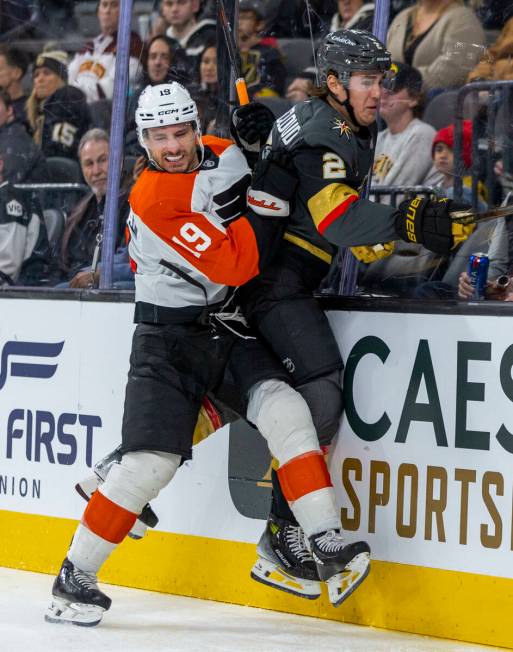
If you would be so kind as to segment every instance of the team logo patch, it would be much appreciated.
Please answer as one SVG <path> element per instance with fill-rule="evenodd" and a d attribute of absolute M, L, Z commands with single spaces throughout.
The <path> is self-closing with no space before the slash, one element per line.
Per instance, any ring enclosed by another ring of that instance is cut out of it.
<path fill-rule="evenodd" d="M 289 373 L 293 373 L 295 370 L 295 365 L 293 362 L 290 358 L 285 358 L 287 359 L 282 360 L 282 362 Z"/>
<path fill-rule="evenodd" d="M 17 201 L 13 199 L 13 200 L 7 203 L 6 207 L 6 211 L 9 216 L 17 217 L 21 217 L 23 214 L 23 208 L 21 204 Z"/>
<path fill-rule="evenodd" d="M 337 117 L 334 121 L 334 125 L 331 129 L 338 130 L 338 135 L 341 136 L 345 135 L 349 140 L 352 133 L 351 129 L 345 120 L 342 120 Z"/>
<path fill-rule="evenodd" d="M 212 168 L 216 165 L 215 161 L 208 159 L 204 161 L 202 165 L 203 168 Z"/>

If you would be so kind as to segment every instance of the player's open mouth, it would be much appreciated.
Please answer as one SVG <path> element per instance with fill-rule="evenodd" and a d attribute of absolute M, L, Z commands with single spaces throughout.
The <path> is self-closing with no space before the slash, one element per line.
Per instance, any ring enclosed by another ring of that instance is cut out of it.
<path fill-rule="evenodd" d="M 178 162 L 179 161 L 183 158 L 183 154 L 179 154 L 181 155 L 173 157 L 171 156 L 165 156 L 164 158 L 167 162 L 172 163 Z"/>

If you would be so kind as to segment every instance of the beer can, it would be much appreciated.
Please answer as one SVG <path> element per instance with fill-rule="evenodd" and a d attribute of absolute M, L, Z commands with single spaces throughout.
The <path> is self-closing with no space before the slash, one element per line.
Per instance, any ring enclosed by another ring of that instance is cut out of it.
<path fill-rule="evenodd" d="M 487 255 L 483 253 L 470 254 L 468 268 L 468 275 L 470 279 L 470 282 L 474 289 L 473 299 L 481 300 L 485 298 L 485 293 L 487 282 L 489 263 L 489 259 Z"/>

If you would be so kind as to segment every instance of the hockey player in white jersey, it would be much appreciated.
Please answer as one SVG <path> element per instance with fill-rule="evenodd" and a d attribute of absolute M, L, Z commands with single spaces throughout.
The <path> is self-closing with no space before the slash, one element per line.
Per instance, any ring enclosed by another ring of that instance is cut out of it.
<path fill-rule="evenodd" d="M 193 435 L 202 401 L 220 382 L 228 367 L 247 404 L 247 415 L 266 439 L 273 455 L 280 461 L 286 496 L 290 496 L 293 512 L 309 538 L 309 544 L 338 604 L 358 585 L 347 578 L 362 580 L 368 571 L 370 548 L 365 542 L 341 544 L 341 523 L 333 489 L 308 406 L 300 394 L 290 387 L 286 370 L 255 337 L 239 337 L 234 328 L 224 328 L 225 322 L 239 313 L 226 314 L 230 299 L 229 287 L 242 284 L 259 273 L 270 254 L 269 247 L 281 239 L 283 219 L 289 214 L 279 170 L 256 189 L 249 191 L 250 202 L 262 209 L 259 214 L 247 209 L 244 197 L 250 174 L 243 155 L 231 141 L 199 135 L 197 107 L 184 88 L 177 83 L 148 87 L 141 96 L 136 116 L 140 142 L 147 150 L 151 165 L 141 174 L 130 195 L 130 255 L 136 274 L 136 321 L 123 416 L 121 458 L 91 498 L 52 589 L 52 601 L 45 620 L 88 626 L 97 625 L 112 602 L 97 586 L 97 572 L 118 544 L 122 542 L 147 504 L 172 480 L 180 464 L 192 456 Z"/>

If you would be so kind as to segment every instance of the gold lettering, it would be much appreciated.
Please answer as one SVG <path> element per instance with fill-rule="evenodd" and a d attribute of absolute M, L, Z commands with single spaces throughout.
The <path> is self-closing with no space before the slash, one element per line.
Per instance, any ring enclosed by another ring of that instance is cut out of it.
<path fill-rule="evenodd" d="M 375 533 L 376 506 L 384 506 L 388 504 L 390 495 L 390 468 L 387 462 L 383 461 L 371 461 L 370 470 L 369 506 L 368 529 L 369 533 Z M 382 476 L 382 491 L 378 491 L 377 483 L 378 474 Z"/>
<path fill-rule="evenodd" d="M 476 482 L 476 470 L 455 468 L 455 480 L 461 483 L 460 506 L 460 526 L 459 543 L 463 545 L 467 545 L 468 523 L 468 510 L 469 488 L 469 484 Z"/>
<path fill-rule="evenodd" d="M 444 528 L 443 513 L 447 505 L 447 472 L 443 467 L 427 466 L 426 496 L 425 519 L 425 532 L 424 536 L 425 540 L 432 540 L 432 518 L 434 513 L 436 518 L 436 522 L 438 541 L 444 542 L 446 541 Z M 434 488 L 435 480 L 439 481 L 439 498 L 434 498 Z"/>
<path fill-rule="evenodd" d="M 495 529 L 494 533 L 490 534 L 489 526 L 485 524 L 481 524 L 480 531 L 480 536 L 482 545 L 487 548 L 499 548 L 502 541 L 502 523 L 500 515 L 494 502 L 490 494 L 490 486 L 496 486 L 496 496 L 504 496 L 504 480 L 502 474 L 496 472 L 488 471 L 483 475 L 482 488 L 482 496 L 485 504 L 492 519 Z"/>
<path fill-rule="evenodd" d="M 406 538 L 412 538 L 416 535 L 417 523 L 418 489 L 418 468 L 413 464 L 402 463 L 399 467 L 398 472 L 397 495 L 396 524 L 396 530 L 399 536 Z M 408 497 L 409 511 L 409 522 L 405 523 L 404 515 L 405 487 L 406 478 L 410 478 L 410 493 Z"/>
<path fill-rule="evenodd" d="M 343 463 L 342 468 L 342 484 L 351 504 L 353 515 L 350 517 L 348 508 L 341 508 L 341 519 L 343 530 L 354 531 L 359 530 L 361 515 L 361 508 L 359 500 L 351 482 L 350 473 L 354 473 L 354 480 L 360 482 L 362 479 L 362 466 L 360 460 L 353 458 L 346 458 Z"/>

